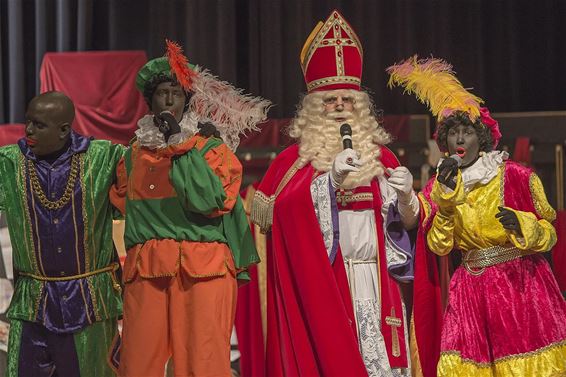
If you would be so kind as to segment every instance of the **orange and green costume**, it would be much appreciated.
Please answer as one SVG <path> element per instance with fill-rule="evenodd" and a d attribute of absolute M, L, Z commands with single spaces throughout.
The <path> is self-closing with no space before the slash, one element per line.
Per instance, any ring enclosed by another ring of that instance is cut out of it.
<path fill-rule="evenodd" d="M 172 356 L 176 375 L 230 376 L 229 350 L 236 303 L 237 281 L 250 280 L 246 270 L 250 264 L 259 262 L 239 193 L 243 168 L 233 153 L 221 140 L 213 138 L 207 139 L 196 135 L 179 144 L 157 149 L 149 149 L 134 143 L 117 167 L 117 182 L 111 192 L 111 200 L 126 216 L 125 243 L 128 250 L 124 270 L 124 326 L 120 368 L 120 376 L 162 375 L 165 363 Z"/>

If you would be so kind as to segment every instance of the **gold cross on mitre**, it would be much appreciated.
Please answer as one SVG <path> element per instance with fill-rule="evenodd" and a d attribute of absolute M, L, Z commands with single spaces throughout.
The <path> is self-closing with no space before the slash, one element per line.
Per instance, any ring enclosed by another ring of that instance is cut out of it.
<path fill-rule="evenodd" d="M 300 55 L 301 64 L 307 83 L 307 87 L 309 91 L 336 82 L 343 82 L 360 83 L 361 69 L 361 61 L 363 54 L 362 46 L 357 35 L 348 23 L 338 11 L 334 10 L 330 15 L 325 22 L 319 22 L 306 40 Z M 346 66 L 351 63 L 345 61 L 345 56 L 344 49 L 354 47 L 359 55 L 355 64 L 360 67 L 359 76 L 350 74 Z M 307 79 L 309 67 L 312 58 L 315 62 L 314 75 L 319 77 L 317 78 Z M 321 67 L 319 58 L 325 62 L 330 61 L 329 66 L 325 63 Z M 335 63 L 335 67 L 332 67 L 332 59 Z M 316 54 L 318 58 L 313 59 Z M 331 48 L 333 51 L 326 51 Z"/>
<path fill-rule="evenodd" d="M 384 319 L 387 325 L 391 326 L 392 338 L 392 354 L 395 358 L 400 356 L 400 344 L 398 335 L 397 328 L 402 326 L 402 322 L 401 319 L 395 316 L 395 310 L 392 306 L 391 311 L 391 316 L 388 316 Z"/>

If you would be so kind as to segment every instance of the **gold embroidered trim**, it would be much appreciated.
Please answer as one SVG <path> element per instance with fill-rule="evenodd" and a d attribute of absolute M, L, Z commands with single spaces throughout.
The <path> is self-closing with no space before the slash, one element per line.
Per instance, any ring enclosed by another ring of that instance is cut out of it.
<path fill-rule="evenodd" d="M 105 315 L 105 318 L 108 318 L 108 312 L 105 304 L 104 299 L 101 299 L 100 302 Z M 102 295 L 102 291 L 101 293 L 100 286 L 97 291 L 98 291 L 98 296 L 99 294 L 100 298 L 103 298 Z"/>
<path fill-rule="evenodd" d="M 500 196 L 500 204 L 501 206 L 505 206 L 505 202 L 504 198 L 505 198 L 504 194 L 505 188 L 505 167 L 504 169 L 505 164 L 502 164 L 499 168 L 499 170 L 500 188 L 499 192 Z"/>
<path fill-rule="evenodd" d="M 34 313 L 31 313 L 30 316 L 30 321 L 34 321 L 35 317 L 36 319 L 39 313 L 39 309 L 41 301 L 41 292 L 43 292 L 45 284 L 44 282 L 40 281 L 40 285 L 39 294 L 37 295 L 34 309 Z"/>
<path fill-rule="evenodd" d="M 336 194 L 336 202 L 343 206 L 346 206 L 346 204 L 356 202 L 373 201 L 373 193 L 357 193 L 355 194 L 351 191 L 338 191 Z"/>
<path fill-rule="evenodd" d="M 555 210 L 551 207 L 546 198 L 545 192 L 541 182 L 539 178 L 535 173 L 531 173 L 529 180 L 529 186 L 534 206 L 538 215 L 548 221 L 553 222 L 556 218 L 556 214 Z"/>
<path fill-rule="evenodd" d="M 342 28 L 353 42 L 353 44 L 359 51 L 363 60 L 363 49 L 361 44 L 357 35 L 344 19 L 340 15 L 335 12 L 333 13 L 320 29 L 308 48 L 308 51 L 303 65 L 302 63 L 303 73 L 305 73 L 312 57 L 317 49 L 321 47 L 327 47 L 321 45 L 326 35 L 330 29 L 338 26 L 338 29 Z M 326 41 L 334 41 L 334 39 L 326 39 Z"/>
<path fill-rule="evenodd" d="M 25 173 L 25 159 L 23 155 L 20 155 L 19 159 L 18 170 L 19 174 L 17 175 L 18 179 L 17 185 L 20 193 L 23 193 L 20 196 L 21 200 L 20 204 L 22 207 L 22 212 L 26 215 L 26 220 L 30 228 L 25 237 L 24 235 L 24 240 L 26 247 L 28 259 L 34 271 L 38 272 L 38 261 L 35 254 L 34 249 L 33 233 L 31 229 L 32 224 L 31 220 L 31 216 L 29 210 L 29 204 L 27 198 L 27 183 Z"/>
<path fill-rule="evenodd" d="M 319 87 L 324 86 L 331 84 L 348 83 L 359 85 L 361 85 L 361 79 L 357 77 L 349 76 L 331 76 L 315 80 L 307 83 L 307 88 L 309 92 Z"/>
<path fill-rule="evenodd" d="M 273 214 L 274 204 L 277 197 L 287 184 L 289 182 L 299 169 L 300 159 L 297 159 L 292 166 L 288 170 L 279 184 L 274 194 L 275 195 L 268 196 L 257 189 L 255 193 L 250 216 L 251 221 L 259 226 L 261 233 L 266 234 L 271 228 L 273 221 Z"/>
<path fill-rule="evenodd" d="M 85 311 L 89 324 L 93 323 L 89 310 L 88 304 L 85 293 L 84 292 L 84 288 L 82 282 L 79 282 L 79 285 L 84 304 L 85 308 Z M 94 303 L 95 297 L 91 295 L 92 299 L 93 307 L 94 310 Z M 90 291 L 90 287 L 88 287 L 88 277 L 87 279 L 87 286 Z M 95 318 L 98 319 L 98 317 L 95 312 Z"/>
<path fill-rule="evenodd" d="M 20 272 L 19 275 L 29 277 L 35 280 L 52 282 L 55 281 L 67 281 L 80 279 L 110 271 L 114 271 L 118 270 L 119 266 L 117 263 L 112 263 L 112 264 L 104 268 L 76 275 L 59 277 L 55 277 L 43 276 L 25 272 Z"/>
<path fill-rule="evenodd" d="M 507 361 L 519 359 L 524 359 L 529 357 L 536 356 L 545 352 L 558 348 L 566 346 L 566 339 L 561 341 L 557 342 L 530 352 L 519 354 L 510 355 L 495 359 L 493 362 L 477 362 L 473 360 L 462 357 L 460 351 L 453 350 L 449 351 L 442 351 L 440 356 L 455 356 L 459 358 L 462 362 L 471 364 L 479 368 L 490 368 L 496 365 Z"/>
<path fill-rule="evenodd" d="M 270 229 L 272 224 L 273 218 L 273 210 L 275 198 L 275 195 L 269 196 L 269 197 L 262 192 L 258 190 L 256 190 L 253 201 L 252 206 L 250 217 L 251 221 L 255 224 L 259 226 L 261 233 L 266 234 Z"/>

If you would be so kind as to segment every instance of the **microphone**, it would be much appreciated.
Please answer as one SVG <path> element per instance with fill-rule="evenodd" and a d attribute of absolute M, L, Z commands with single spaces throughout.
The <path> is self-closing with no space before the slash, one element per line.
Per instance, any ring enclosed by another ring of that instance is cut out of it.
<path fill-rule="evenodd" d="M 462 165 L 462 158 L 457 154 L 452 154 L 452 155 L 447 158 L 447 159 L 451 159 L 456 161 L 457 165 L 457 168 L 460 168 Z M 445 182 L 448 181 L 448 176 L 449 176 L 453 173 L 454 169 L 452 169 L 444 172 L 444 174 L 440 173 L 439 174 L 443 179 Z"/>
<path fill-rule="evenodd" d="M 342 138 L 343 149 L 353 149 L 352 140 L 352 130 L 350 125 L 346 123 L 345 123 L 341 125 L 340 130 L 340 134 Z"/>
<path fill-rule="evenodd" d="M 461 157 L 457 154 L 452 154 L 449 158 L 456 160 L 458 168 L 462 166 L 462 161 L 463 161 Z"/>

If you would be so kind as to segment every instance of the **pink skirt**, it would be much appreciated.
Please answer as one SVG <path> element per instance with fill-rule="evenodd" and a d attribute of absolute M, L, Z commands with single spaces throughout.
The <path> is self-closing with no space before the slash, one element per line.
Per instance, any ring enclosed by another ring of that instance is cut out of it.
<path fill-rule="evenodd" d="M 487 268 L 481 275 L 474 276 L 461 266 L 455 271 L 450 284 L 449 303 L 445 314 L 441 345 L 441 356 L 438 368 L 438 376 L 471 376 L 475 377 L 492 376 L 557 376 L 566 375 L 566 302 L 562 296 L 556 281 L 548 264 L 541 254 L 528 256 Z"/>

